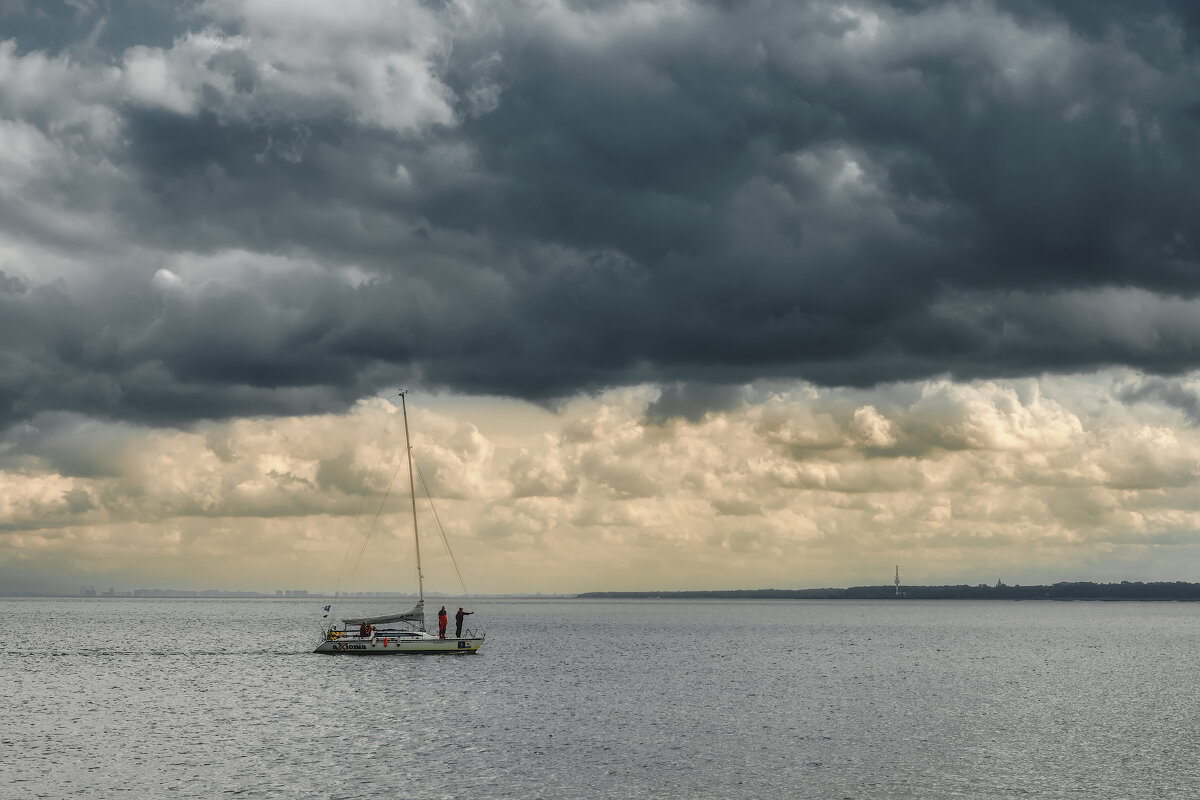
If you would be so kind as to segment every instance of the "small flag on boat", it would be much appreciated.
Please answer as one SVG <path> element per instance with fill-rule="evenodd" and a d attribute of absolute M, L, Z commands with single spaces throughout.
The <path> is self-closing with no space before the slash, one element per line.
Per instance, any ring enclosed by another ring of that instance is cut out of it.
<path fill-rule="evenodd" d="M 324 609 L 322 610 L 326 612 L 323 617 L 323 618 L 327 618 L 328 617 L 328 613 L 331 609 L 331 605 L 327 605 L 322 608 Z"/>

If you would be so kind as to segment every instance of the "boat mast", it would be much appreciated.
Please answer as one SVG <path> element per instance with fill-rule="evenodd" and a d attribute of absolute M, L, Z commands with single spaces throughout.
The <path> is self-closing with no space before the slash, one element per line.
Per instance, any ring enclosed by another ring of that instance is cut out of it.
<path fill-rule="evenodd" d="M 412 458 L 405 399 L 408 390 L 403 390 L 398 393 L 402 401 L 402 411 L 404 423 L 410 485 L 410 497 L 412 508 L 413 525 L 419 592 L 419 601 L 422 617 L 421 630 L 425 630 L 424 613 L 423 576 L 422 572 L 416 507 L 415 502 L 415 485 L 413 473 Z"/>

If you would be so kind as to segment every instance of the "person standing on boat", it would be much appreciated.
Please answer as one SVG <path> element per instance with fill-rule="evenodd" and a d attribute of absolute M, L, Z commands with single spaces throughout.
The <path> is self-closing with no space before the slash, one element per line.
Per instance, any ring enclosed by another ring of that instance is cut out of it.
<path fill-rule="evenodd" d="M 446 638 L 447 623 L 448 622 L 446 609 L 444 604 L 438 612 L 439 628 L 439 638 L 444 639 Z"/>
<path fill-rule="evenodd" d="M 461 638 L 464 618 L 467 615 L 473 614 L 475 612 L 465 612 L 462 606 L 459 608 L 455 616 L 456 622 L 456 638 Z"/>

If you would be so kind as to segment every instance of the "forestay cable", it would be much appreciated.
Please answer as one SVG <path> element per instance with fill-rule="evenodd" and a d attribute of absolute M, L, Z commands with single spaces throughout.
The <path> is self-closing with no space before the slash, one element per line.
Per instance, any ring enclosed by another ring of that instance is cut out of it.
<path fill-rule="evenodd" d="M 416 471 L 432 515 L 445 547 L 451 563 L 457 576 L 465 597 L 470 598 L 471 596 L 466 587 L 442 524 L 434 506 L 430 492 L 419 465 L 417 463 Z"/>

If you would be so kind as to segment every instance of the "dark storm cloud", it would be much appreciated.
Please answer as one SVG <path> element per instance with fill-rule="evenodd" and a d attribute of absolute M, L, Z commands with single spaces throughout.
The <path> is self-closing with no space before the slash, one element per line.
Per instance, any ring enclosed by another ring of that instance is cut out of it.
<path fill-rule="evenodd" d="M 30 157 L 0 160 L 4 278 L 0 414 L 9 423 L 56 409 L 153 422 L 330 409 L 398 380 L 541 400 L 636 381 L 671 385 L 654 414 L 693 414 L 733 396 L 718 387 L 769 377 L 858 386 L 944 374 L 967 377 L 1087 370 L 1119 363 L 1159 374 L 1195 369 L 1200 329 L 1190 322 L 1197 289 L 1197 151 L 1200 123 L 1199 13 L 1183 2 L 828 3 L 483 5 L 301 5 L 280 17 L 270 3 L 221 0 L 164 10 L 154 3 L 0 5 L 7 70 L 0 73 L 0 136 Z"/>
<path fill-rule="evenodd" d="M 1200 398 L 1194 386 L 1181 385 L 1178 381 L 1154 377 L 1135 381 L 1120 388 L 1118 395 L 1125 403 L 1150 402 L 1158 402 L 1181 411 L 1193 425 L 1200 425 Z"/>
<path fill-rule="evenodd" d="M 676 384 L 663 385 L 660 397 L 649 404 L 646 413 L 648 420 L 659 423 L 675 418 L 681 418 L 694 422 L 703 418 L 705 414 L 711 411 L 727 411 L 745 400 L 745 392 L 738 387 L 716 386 L 701 384 Z"/>

